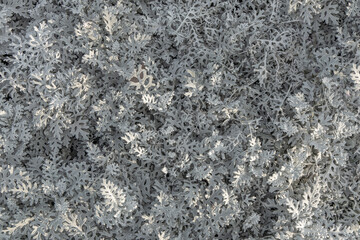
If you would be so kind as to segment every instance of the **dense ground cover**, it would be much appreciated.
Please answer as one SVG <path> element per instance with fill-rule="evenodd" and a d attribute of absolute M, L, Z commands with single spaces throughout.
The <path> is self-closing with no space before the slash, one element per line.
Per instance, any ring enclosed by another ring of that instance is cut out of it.
<path fill-rule="evenodd" d="M 360 99 L 360 1 L 312 0 L 196 0 L 190 1 L 166 0 L 133 1 L 91 0 L 1 0 L 0 8 L 0 239 L 287 239 L 359 239 L 360 193 L 359 189 L 360 159 L 359 115 Z"/>

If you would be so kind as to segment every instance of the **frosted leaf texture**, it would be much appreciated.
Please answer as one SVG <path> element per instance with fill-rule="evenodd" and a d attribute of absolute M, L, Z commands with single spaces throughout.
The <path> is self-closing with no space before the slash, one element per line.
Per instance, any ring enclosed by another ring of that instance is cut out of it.
<path fill-rule="evenodd" d="M 72 239 L 102 240 L 119 239 L 149 240 L 266 239 L 360 239 L 360 174 L 360 40 L 360 6 L 358 0 L 341 1 L 329 0 L 190 0 L 186 1 L 162 0 L 137 1 L 129 0 L 39 0 L 2 0 L 0 7 L 0 239 Z"/>

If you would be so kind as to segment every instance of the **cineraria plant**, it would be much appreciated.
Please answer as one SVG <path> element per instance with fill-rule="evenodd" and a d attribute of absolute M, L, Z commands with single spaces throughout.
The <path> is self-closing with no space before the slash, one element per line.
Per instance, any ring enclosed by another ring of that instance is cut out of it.
<path fill-rule="evenodd" d="M 144 1 L 122 0 L 2 0 L 0 7 L 0 239 L 185 239 L 360 239 L 360 191 L 359 187 L 360 127 L 360 1 L 312 0 L 188 0 L 156 0 Z"/>

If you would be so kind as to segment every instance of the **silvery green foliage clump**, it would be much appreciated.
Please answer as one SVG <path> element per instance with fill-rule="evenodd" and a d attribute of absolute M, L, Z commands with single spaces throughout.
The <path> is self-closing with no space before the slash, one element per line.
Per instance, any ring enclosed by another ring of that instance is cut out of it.
<path fill-rule="evenodd" d="M 356 0 L 347 1 L 325 0 L 246 0 L 242 1 L 198 0 L 189 1 L 167 0 L 134 1 L 126 0 L 3 0 L 0 4 L 0 92 L 0 239 L 241 239 L 360 239 L 360 195 L 359 184 L 360 164 L 359 110 L 360 102 L 360 2 Z"/>

